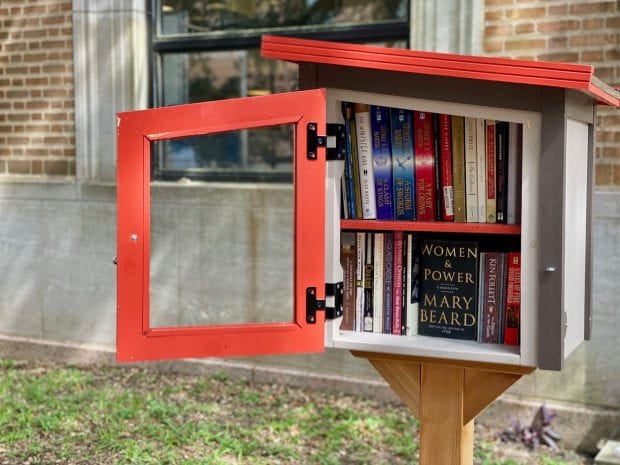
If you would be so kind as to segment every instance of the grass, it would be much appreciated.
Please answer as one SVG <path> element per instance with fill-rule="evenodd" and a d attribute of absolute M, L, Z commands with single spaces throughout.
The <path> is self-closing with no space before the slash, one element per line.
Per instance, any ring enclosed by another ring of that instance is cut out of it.
<path fill-rule="evenodd" d="M 132 368 L 73 367 L 69 366 L 0 360 L 0 464 L 193 464 L 316 464 L 325 465 L 348 464 L 416 464 L 418 422 L 402 407 L 386 406 L 351 396 L 322 394 L 276 385 L 255 385 L 227 378 L 222 374 L 206 377 L 163 374 Z M 476 465 L 516 465 L 521 463 L 505 459 L 495 459 L 492 444 L 486 443 L 476 448 Z M 533 465 L 575 465 L 580 462 L 563 462 L 542 454 Z"/>

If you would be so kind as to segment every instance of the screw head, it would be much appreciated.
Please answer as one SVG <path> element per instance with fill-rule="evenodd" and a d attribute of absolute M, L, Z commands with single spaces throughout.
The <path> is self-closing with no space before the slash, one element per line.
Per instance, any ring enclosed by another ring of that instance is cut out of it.
<path fill-rule="evenodd" d="M 131 234 L 130 238 L 133 242 L 137 241 L 138 237 L 137 234 L 133 233 L 135 234 Z"/>

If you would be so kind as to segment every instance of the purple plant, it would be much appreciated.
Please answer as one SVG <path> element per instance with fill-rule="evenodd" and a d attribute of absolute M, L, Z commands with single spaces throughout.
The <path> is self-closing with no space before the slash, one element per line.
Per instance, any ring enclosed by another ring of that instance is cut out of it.
<path fill-rule="evenodd" d="M 511 427 L 501 432 L 499 436 L 502 441 L 511 442 L 521 442 L 532 449 L 536 449 L 542 444 L 546 445 L 554 450 L 558 450 L 557 441 L 562 438 L 557 432 L 552 429 L 551 424 L 552 420 L 556 417 L 556 413 L 551 413 L 543 403 L 537 412 L 532 422 L 529 426 L 523 426 L 518 419 L 513 421 Z"/>

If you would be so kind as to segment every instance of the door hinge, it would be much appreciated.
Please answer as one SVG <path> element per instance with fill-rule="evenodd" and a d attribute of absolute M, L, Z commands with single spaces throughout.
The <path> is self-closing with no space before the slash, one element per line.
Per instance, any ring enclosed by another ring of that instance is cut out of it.
<path fill-rule="evenodd" d="M 325 286 L 326 296 L 334 296 L 334 307 L 326 307 L 326 300 L 321 300 L 316 298 L 316 287 L 309 287 L 306 291 L 306 323 L 311 324 L 316 324 L 316 312 L 318 311 L 325 310 L 325 319 L 334 319 L 343 315 L 343 301 L 344 291 L 342 282 L 336 283 L 327 283 Z"/>
<path fill-rule="evenodd" d="M 345 156 L 345 127 L 341 124 L 327 124 L 327 136 L 322 136 L 318 135 L 317 124 L 312 122 L 307 124 L 307 158 L 311 160 L 316 160 L 318 156 L 318 147 L 326 147 L 326 160 L 344 160 Z"/>

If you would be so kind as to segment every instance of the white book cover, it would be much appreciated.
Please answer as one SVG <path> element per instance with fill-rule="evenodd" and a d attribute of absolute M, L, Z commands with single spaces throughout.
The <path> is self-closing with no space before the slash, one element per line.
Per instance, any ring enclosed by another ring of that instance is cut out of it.
<path fill-rule="evenodd" d="M 508 175 L 507 198 L 507 224 L 519 224 L 521 220 L 520 216 L 521 192 L 521 167 L 522 155 L 521 132 L 519 129 L 519 123 L 509 123 L 508 146 L 507 157 L 508 155 Z"/>
<path fill-rule="evenodd" d="M 355 120 L 360 178 L 360 185 L 363 219 L 376 219 L 376 200 L 374 174 L 372 159 L 372 146 L 370 120 L 369 105 L 355 104 Z"/>
<path fill-rule="evenodd" d="M 384 271 L 384 233 L 379 233 L 374 234 L 374 240 L 373 291 L 373 308 L 374 312 L 373 325 L 373 332 L 378 333 L 383 333 L 383 315 L 384 295 L 383 291 Z"/>
<path fill-rule="evenodd" d="M 477 186 L 478 208 L 478 223 L 486 223 L 486 209 L 487 187 L 487 165 L 486 160 L 487 156 L 486 149 L 486 125 L 484 119 L 478 118 L 476 121 L 476 148 L 477 170 Z"/>
<path fill-rule="evenodd" d="M 466 222 L 478 222 L 478 198 L 476 142 L 476 118 L 470 117 L 464 117 L 464 124 L 465 146 L 465 176 L 466 210 Z"/>

